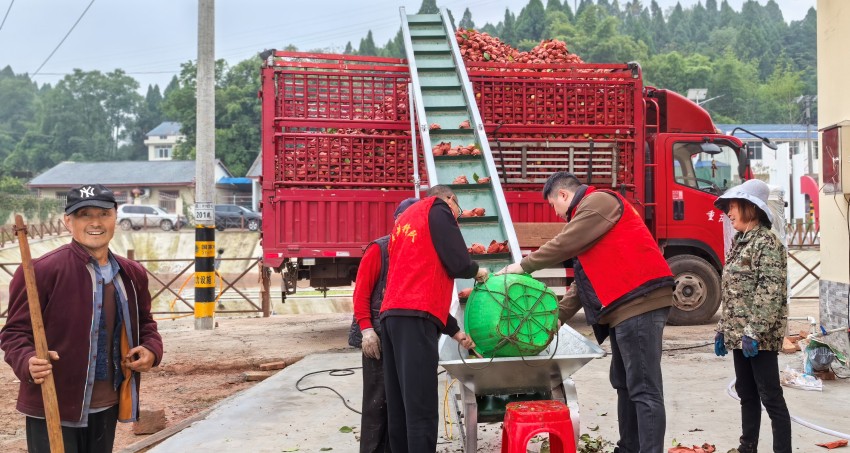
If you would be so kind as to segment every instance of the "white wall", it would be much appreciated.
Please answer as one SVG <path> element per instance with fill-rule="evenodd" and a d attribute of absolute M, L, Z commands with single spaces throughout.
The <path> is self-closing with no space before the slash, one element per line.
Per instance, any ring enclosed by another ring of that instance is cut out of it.
<path fill-rule="evenodd" d="M 818 114 L 818 130 L 831 125 L 850 119 L 850 92 L 847 75 L 850 71 L 850 53 L 847 48 L 850 41 L 850 0 L 817 0 L 817 38 Z M 850 253 L 850 241 L 847 230 L 848 215 L 847 202 L 843 196 L 820 194 L 821 254 L 821 279 L 835 282 L 850 283 L 850 265 L 847 260 Z M 850 147 L 844 144 L 842 153 L 850 152 Z M 849 162 L 846 153 L 843 157 L 843 162 Z M 850 171 L 845 164 L 843 171 Z M 821 176 L 820 185 L 824 182 Z M 822 135 L 819 139 L 822 144 Z"/>

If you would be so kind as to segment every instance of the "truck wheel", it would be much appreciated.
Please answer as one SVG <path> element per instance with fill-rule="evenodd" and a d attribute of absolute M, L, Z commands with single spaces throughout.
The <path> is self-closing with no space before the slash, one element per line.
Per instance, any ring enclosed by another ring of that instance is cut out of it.
<path fill-rule="evenodd" d="M 721 300 L 721 286 L 720 277 L 716 270 L 705 259 L 692 255 L 680 255 L 671 257 L 667 260 L 676 281 L 674 292 L 673 306 L 667 322 L 672 325 L 692 325 L 703 324 L 709 321 L 718 310 Z"/>

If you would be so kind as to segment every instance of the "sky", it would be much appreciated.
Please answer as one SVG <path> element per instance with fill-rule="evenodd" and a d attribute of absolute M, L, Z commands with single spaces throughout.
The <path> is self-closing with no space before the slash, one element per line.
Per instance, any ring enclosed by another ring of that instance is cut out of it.
<path fill-rule="evenodd" d="M 159 84 L 161 89 L 179 72 L 180 64 L 197 58 L 197 0 L 0 0 L 0 68 L 10 65 L 15 73 L 28 73 L 39 83 L 54 83 L 75 69 L 109 71 L 120 68 L 140 82 L 140 89 L 143 94 L 149 84 Z M 404 5 L 408 13 L 416 13 L 422 0 L 311 0 L 307 1 L 277 0 L 218 0 L 215 5 L 216 21 L 216 56 L 234 64 L 268 48 L 282 48 L 291 43 L 303 51 L 321 47 L 340 54 L 349 40 L 355 48 L 371 28 L 377 46 L 383 45 L 395 35 L 400 24 L 399 7 Z M 477 26 L 501 21 L 506 7 L 517 13 L 529 0 L 438 0 L 438 5 L 450 9 L 458 20 L 467 6 Z M 786 21 L 801 20 L 817 0 L 776 0 Z M 54 54 L 50 55 L 88 6 L 88 11 Z M 676 4 L 677 0 L 656 0 L 666 13 Z M 732 8 L 739 11 L 745 0 L 727 0 Z M 686 9 L 699 0 L 679 0 Z M 757 0 L 763 5 L 768 0 Z"/>

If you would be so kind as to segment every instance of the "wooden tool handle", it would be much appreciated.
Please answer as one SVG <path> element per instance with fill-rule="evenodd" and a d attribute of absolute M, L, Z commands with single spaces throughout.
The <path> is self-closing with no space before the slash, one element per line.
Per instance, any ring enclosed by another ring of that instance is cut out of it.
<path fill-rule="evenodd" d="M 28 303 L 37 358 L 50 360 L 38 293 L 27 236 L 27 229 L 20 215 L 15 215 L 15 228 L 18 239 L 28 299 Z M 54 380 L 54 375 L 51 371 L 45 378 L 41 386 L 45 415 L 48 431 L 51 453 L 64 453 L 64 443 L 62 434 L 58 403 Z"/>

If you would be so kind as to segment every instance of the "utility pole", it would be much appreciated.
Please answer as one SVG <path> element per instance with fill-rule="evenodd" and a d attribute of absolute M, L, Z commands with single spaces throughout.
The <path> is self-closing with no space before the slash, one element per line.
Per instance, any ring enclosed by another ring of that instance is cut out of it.
<path fill-rule="evenodd" d="M 215 115 L 214 72 L 215 68 L 214 37 L 214 0 L 198 0 L 198 50 L 196 86 L 197 108 L 196 168 L 195 181 L 195 218 L 196 222 L 195 249 L 195 330 L 212 330 L 214 326 L 216 277 L 214 268 L 215 252 L 214 203 Z"/>

